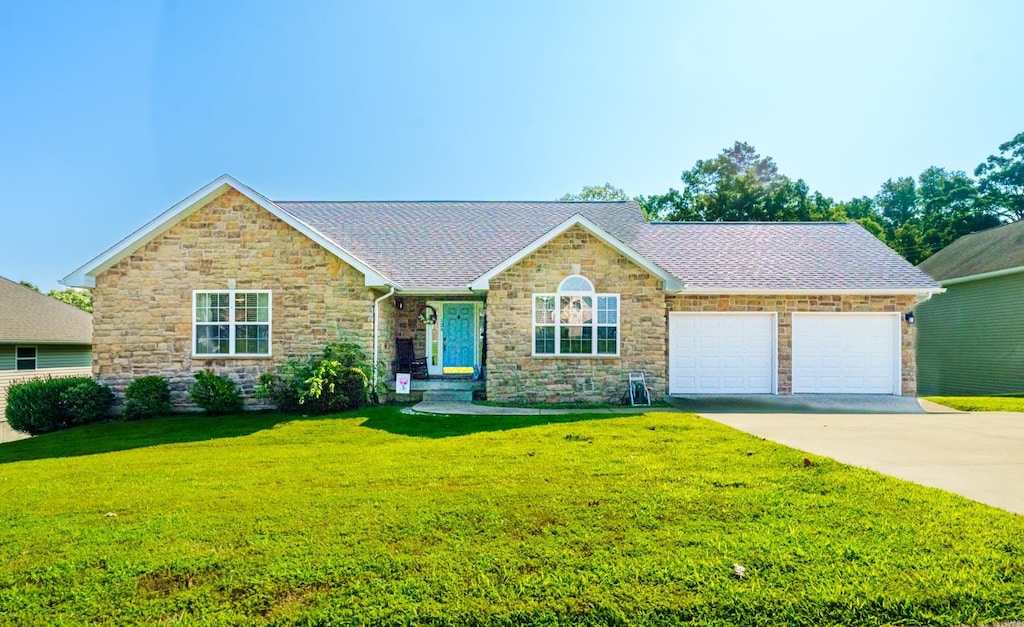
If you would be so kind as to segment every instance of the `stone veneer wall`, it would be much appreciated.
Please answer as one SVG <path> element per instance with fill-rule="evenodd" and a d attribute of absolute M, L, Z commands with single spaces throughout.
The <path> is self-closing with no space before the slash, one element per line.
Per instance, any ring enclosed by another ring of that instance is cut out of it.
<path fill-rule="evenodd" d="M 575 226 L 490 281 L 487 310 L 487 399 L 508 402 L 618 402 L 627 389 L 627 374 L 639 370 L 645 373 L 654 397 L 660 397 L 666 391 L 666 320 L 665 299 L 660 279 L 626 258 L 582 227 Z M 573 264 L 580 264 L 579 273 L 590 280 L 598 292 L 620 293 L 620 355 L 616 357 L 578 357 L 532 356 L 532 294 L 555 292 L 560 282 L 573 272 Z"/>
<path fill-rule="evenodd" d="M 97 277 L 93 321 L 93 370 L 100 380 L 112 386 L 119 395 L 134 378 L 146 375 L 160 375 L 170 379 L 175 406 L 188 407 L 187 391 L 193 382 L 193 371 L 209 368 L 238 382 L 250 406 L 255 403 L 251 395 L 258 375 L 289 358 L 318 352 L 326 342 L 341 340 L 359 343 L 371 357 L 373 337 L 372 302 L 379 294 L 364 286 L 363 275 L 236 191 L 230 189 Z M 272 289 L 272 358 L 192 358 L 192 291 L 199 289 L 227 289 L 229 279 L 236 279 L 236 289 Z M 390 337 L 393 317 L 382 307 L 382 339 Z"/>
<path fill-rule="evenodd" d="M 773 295 L 769 296 L 753 295 L 680 295 L 667 298 L 668 312 L 763 312 L 778 312 L 778 394 L 792 394 L 792 312 L 906 312 L 912 310 L 918 299 L 913 296 L 838 295 L 829 296 L 803 295 Z M 916 395 L 915 326 L 901 322 L 902 394 Z"/>

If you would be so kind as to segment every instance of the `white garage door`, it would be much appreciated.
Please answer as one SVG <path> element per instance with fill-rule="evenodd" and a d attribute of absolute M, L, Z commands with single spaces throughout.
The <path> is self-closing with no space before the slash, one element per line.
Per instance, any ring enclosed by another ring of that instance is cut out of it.
<path fill-rule="evenodd" d="M 899 354 L 900 314 L 841 313 L 825 314 L 793 313 L 792 339 L 793 393 L 861 393 L 900 394 L 900 367 Z"/>
<path fill-rule="evenodd" d="M 669 392 L 673 394 L 737 394 L 774 393 L 775 352 L 774 347 L 776 323 L 775 314 L 695 314 L 671 313 L 669 322 Z"/>

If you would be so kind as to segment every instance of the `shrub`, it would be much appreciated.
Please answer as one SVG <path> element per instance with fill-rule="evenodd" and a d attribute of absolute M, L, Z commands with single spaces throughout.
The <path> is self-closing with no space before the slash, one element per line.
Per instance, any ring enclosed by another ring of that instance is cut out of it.
<path fill-rule="evenodd" d="M 194 374 L 196 381 L 190 389 L 189 396 L 194 403 L 204 409 L 208 415 L 221 415 L 238 412 L 242 409 L 242 400 L 236 384 L 231 380 L 225 377 L 217 375 L 211 370 L 204 370 Z"/>
<path fill-rule="evenodd" d="M 373 396 L 369 378 L 372 366 L 359 346 L 351 343 L 333 343 L 326 346 L 321 354 L 302 360 L 290 360 L 279 368 L 277 373 L 264 373 L 260 377 L 256 396 L 269 398 L 279 410 L 293 412 L 302 411 L 314 414 L 331 413 L 359 407 L 369 402 Z"/>
<path fill-rule="evenodd" d="M 102 418 L 113 402 L 113 395 L 109 388 L 100 384 L 88 377 L 69 377 L 67 378 L 37 379 L 15 384 L 8 389 L 6 415 L 9 424 L 13 429 L 35 435 L 57 431 L 75 425 L 93 422 Z"/>
<path fill-rule="evenodd" d="M 60 396 L 61 403 L 76 425 L 94 422 L 104 418 L 115 400 L 114 394 L 109 387 L 101 384 L 90 378 L 84 378 L 65 388 Z"/>
<path fill-rule="evenodd" d="M 153 375 L 142 377 L 133 381 L 125 390 L 126 401 L 120 414 L 126 419 L 135 420 L 167 414 L 171 412 L 170 392 L 167 380 L 162 377 Z"/>

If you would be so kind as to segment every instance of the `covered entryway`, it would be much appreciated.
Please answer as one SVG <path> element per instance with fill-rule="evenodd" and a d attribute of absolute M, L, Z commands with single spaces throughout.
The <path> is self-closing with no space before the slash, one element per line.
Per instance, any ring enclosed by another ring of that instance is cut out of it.
<path fill-rule="evenodd" d="M 669 394 L 772 394 L 776 392 L 776 316 L 772 313 L 692 313 L 672 312 L 669 317 Z"/>
<path fill-rule="evenodd" d="M 900 332 L 901 316 L 897 313 L 793 313 L 792 320 L 793 393 L 872 394 L 900 394 Z"/>

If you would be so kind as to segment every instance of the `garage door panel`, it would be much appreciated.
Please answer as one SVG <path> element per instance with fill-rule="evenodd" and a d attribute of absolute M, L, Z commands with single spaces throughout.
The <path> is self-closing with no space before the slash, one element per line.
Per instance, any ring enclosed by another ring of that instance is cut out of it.
<path fill-rule="evenodd" d="M 869 393 L 890 394 L 899 393 L 899 320 L 897 315 L 838 313 L 834 314 L 793 314 L 793 393 Z"/>
<path fill-rule="evenodd" d="M 771 314 L 671 314 L 669 328 L 670 360 L 670 392 L 706 394 L 725 393 L 773 393 L 775 317 Z"/>

